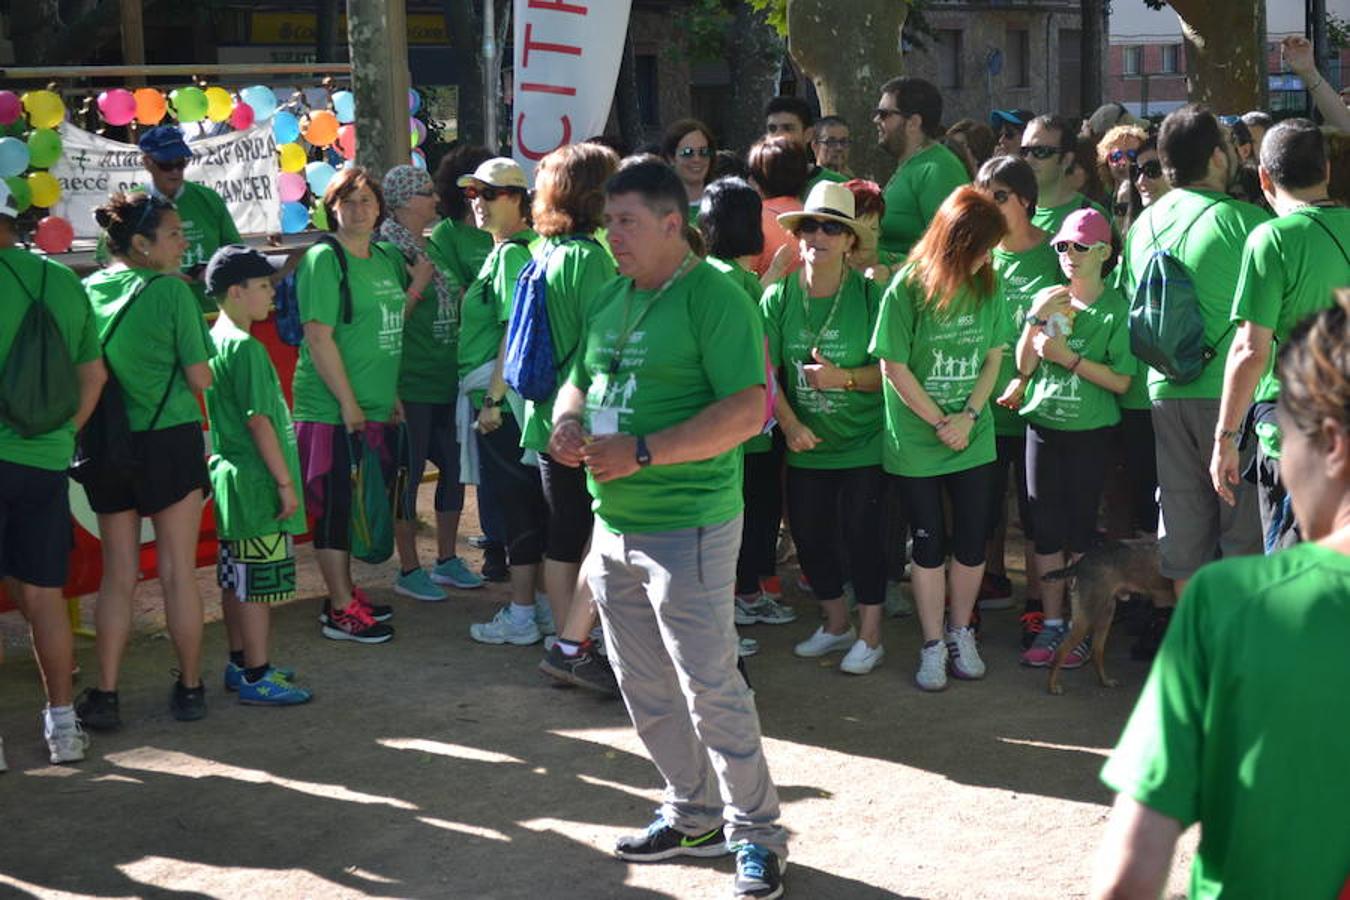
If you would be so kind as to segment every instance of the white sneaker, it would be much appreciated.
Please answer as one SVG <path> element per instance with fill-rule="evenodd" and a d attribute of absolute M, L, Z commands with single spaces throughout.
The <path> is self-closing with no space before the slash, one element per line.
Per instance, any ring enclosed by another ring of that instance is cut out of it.
<path fill-rule="evenodd" d="M 948 652 L 945 644 L 940 642 L 930 647 L 921 648 L 920 664 L 915 676 L 916 685 L 921 689 L 927 691 L 940 691 L 945 689 L 947 685 L 947 670 Z"/>
<path fill-rule="evenodd" d="M 840 663 L 840 669 L 847 673 L 857 675 L 866 675 L 883 662 L 884 658 L 884 649 L 880 644 L 874 648 L 869 647 L 866 642 L 860 639 L 856 641 Z"/>
<path fill-rule="evenodd" d="M 856 630 L 851 626 L 843 633 L 838 635 L 830 634 L 822 625 L 806 640 L 795 645 L 793 651 L 796 656 L 804 658 L 817 658 L 833 652 L 844 651 L 852 647 L 857 639 Z"/>
<path fill-rule="evenodd" d="M 765 624 L 778 625 L 791 623 L 797 619 L 797 613 L 791 608 L 764 596 L 754 607 L 754 614 L 757 622 Z"/>
<path fill-rule="evenodd" d="M 492 620 L 486 623 L 470 625 L 470 637 L 478 642 L 497 645 L 508 643 L 521 646 L 531 645 L 539 642 L 543 636 L 533 620 L 519 625 L 512 620 L 509 606 L 502 608 Z"/>
<path fill-rule="evenodd" d="M 759 652 L 760 646 L 758 641 L 750 638 L 738 638 L 738 646 L 737 651 L 738 659 L 755 655 Z"/>
<path fill-rule="evenodd" d="M 949 658 L 949 668 L 954 677 L 965 680 L 978 680 L 986 675 L 986 667 L 979 654 L 973 630 L 969 627 L 957 629 L 947 629 L 945 641 Z"/>
<path fill-rule="evenodd" d="M 759 620 L 756 613 L 759 604 L 762 600 L 762 594 L 749 594 L 747 595 L 737 595 L 734 600 L 734 625 L 739 626 L 748 626 L 757 624 Z"/>
<path fill-rule="evenodd" d="M 556 635 L 557 631 L 553 615 L 546 597 L 542 598 L 537 597 L 534 606 L 534 621 L 540 633 L 544 635 Z"/>
<path fill-rule="evenodd" d="M 559 638 L 555 635 L 546 635 L 543 640 L 543 645 L 546 655 L 556 643 Z"/>
<path fill-rule="evenodd" d="M 62 724 L 54 723 L 49 710 L 44 710 L 42 714 L 45 738 L 49 751 L 49 757 L 52 764 L 75 762 L 83 760 L 90 743 L 89 737 L 84 731 L 77 718 Z"/>

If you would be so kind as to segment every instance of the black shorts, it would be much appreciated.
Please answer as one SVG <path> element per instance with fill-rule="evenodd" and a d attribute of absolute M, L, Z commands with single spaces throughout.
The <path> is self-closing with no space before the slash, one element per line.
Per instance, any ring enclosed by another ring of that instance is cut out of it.
<path fill-rule="evenodd" d="M 131 433 L 132 445 L 138 461 L 128 476 L 126 470 L 94 470 L 84 485 L 92 510 L 100 515 L 134 510 L 142 516 L 151 516 L 168 508 L 199 488 L 205 497 L 210 490 L 202 429 L 199 423 L 192 422 L 155 431 Z"/>
<path fill-rule="evenodd" d="M 48 588 L 59 588 L 66 582 L 73 535 L 66 473 L 0 461 L 0 577 L 12 577 L 27 584 Z"/>

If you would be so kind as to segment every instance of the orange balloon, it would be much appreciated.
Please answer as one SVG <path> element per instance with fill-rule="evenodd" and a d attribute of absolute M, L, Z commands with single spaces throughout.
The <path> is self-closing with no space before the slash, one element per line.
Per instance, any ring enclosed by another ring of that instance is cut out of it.
<path fill-rule="evenodd" d="M 133 94 L 136 106 L 136 119 L 140 124 L 150 126 L 156 125 L 165 117 L 167 110 L 167 101 L 161 92 L 152 88 L 143 88 L 136 90 Z"/>
<path fill-rule="evenodd" d="M 319 110 L 306 117 L 302 130 L 303 136 L 307 142 L 316 147 L 327 147 L 334 143 L 338 137 L 339 122 L 335 114 L 327 110 Z"/>

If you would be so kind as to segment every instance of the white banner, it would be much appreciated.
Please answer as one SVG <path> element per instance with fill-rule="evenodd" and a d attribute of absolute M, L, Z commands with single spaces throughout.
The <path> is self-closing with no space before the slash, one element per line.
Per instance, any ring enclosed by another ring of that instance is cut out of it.
<path fill-rule="evenodd" d="M 626 37 L 631 0 L 514 0 L 514 98 L 512 130 L 515 159 L 522 165 L 531 181 L 534 164 L 553 149 L 602 133 L 608 119 Z"/>
<path fill-rule="evenodd" d="M 280 233 L 280 200 L 275 186 L 280 170 L 274 135 L 269 124 L 188 143 L 194 155 L 186 171 L 186 179 L 208 186 L 222 196 L 241 234 Z M 94 220 L 94 209 L 103 204 L 111 193 L 149 183 L 149 174 L 142 165 L 142 152 L 135 145 L 109 140 L 64 122 L 59 127 L 64 154 L 49 170 L 61 185 L 62 197 L 51 212 L 70 221 L 77 238 L 96 238 L 100 232 Z"/>

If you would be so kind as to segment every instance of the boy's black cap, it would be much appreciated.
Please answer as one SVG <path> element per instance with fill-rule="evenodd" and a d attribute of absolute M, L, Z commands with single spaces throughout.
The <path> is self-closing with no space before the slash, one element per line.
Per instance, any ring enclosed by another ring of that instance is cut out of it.
<path fill-rule="evenodd" d="M 208 292 L 215 295 L 222 295 L 232 286 L 254 278 L 270 277 L 281 267 L 271 262 L 269 258 L 255 249 L 239 244 L 221 246 L 212 256 L 205 269 L 205 281 Z"/>

